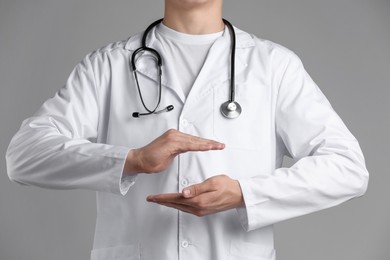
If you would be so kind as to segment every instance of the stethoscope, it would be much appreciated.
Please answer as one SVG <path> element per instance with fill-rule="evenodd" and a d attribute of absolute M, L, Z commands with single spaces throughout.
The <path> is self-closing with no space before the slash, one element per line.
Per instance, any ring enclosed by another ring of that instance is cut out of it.
<path fill-rule="evenodd" d="M 154 49 L 146 46 L 146 40 L 147 36 L 151 29 L 163 21 L 163 19 L 159 19 L 148 26 L 143 35 L 142 39 L 141 46 L 133 52 L 131 62 L 131 68 L 133 72 L 139 95 L 142 104 L 147 112 L 143 113 L 138 112 L 134 112 L 133 115 L 134 118 L 140 118 L 138 117 L 154 114 L 158 114 L 162 112 L 168 112 L 174 109 L 173 105 L 168 106 L 163 109 L 159 110 L 161 99 L 162 83 L 161 85 L 162 69 L 161 70 L 162 63 L 162 59 L 160 54 Z M 155 58 L 158 72 L 158 84 L 159 86 L 157 103 L 154 109 L 149 109 L 146 105 L 143 99 L 138 79 L 136 65 L 136 55 L 141 52 L 150 52 L 153 56 Z M 235 101 L 235 57 L 236 41 L 235 32 L 233 26 L 227 20 L 223 19 L 224 24 L 228 27 L 231 37 L 231 69 L 230 92 L 230 96 L 229 100 L 225 102 L 221 105 L 220 110 L 223 116 L 229 119 L 233 119 L 238 117 L 242 111 L 241 107 L 239 103 Z"/>

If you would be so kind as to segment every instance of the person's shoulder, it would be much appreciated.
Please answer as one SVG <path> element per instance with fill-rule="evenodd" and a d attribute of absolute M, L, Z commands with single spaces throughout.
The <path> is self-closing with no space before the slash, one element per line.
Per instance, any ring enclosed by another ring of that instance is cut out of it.
<path fill-rule="evenodd" d="M 114 53 L 123 52 L 126 41 L 124 40 L 120 40 L 122 41 L 113 42 L 99 48 L 87 54 L 87 58 L 88 58 L 92 61 L 101 59 L 105 57 L 113 55 Z"/>
<path fill-rule="evenodd" d="M 263 65 L 268 68 L 268 71 L 274 74 L 279 76 L 283 75 L 288 68 L 292 68 L 296 70 L 300 70 L 304 68 L 301 60 L 297 54 L 292 50 L 288 48 L 283 45 L 270 40 L 259 37 L 254 34 L 238 30 L 238 35 L 242 34 L 241 39 L 245 39 L 245 41 L 251 42 L 250 46 L 253 48 L 249 55 L 253 61 L 257 61 Z"/>
<path fill-rule="evenodd" d="M 94 50 L 86 55 L 86 58 L 90 59 L 91 61 L 109 56 L 115 55 L 128 54 L 130 46 L 131 46 L 133 42 L 140 42 L 141 40 L 141 33 L 137 33 L 127 38 L 128 39 L 121 40 L 107 44 L 95 50 Z"/>
<path fill-rule="evenodd" d="M 285 59 L 293 59 L 298 58 L 297 54 L 294 51 L 283 45 L 267 39 L 260 38 L 254 35 L 253 35 L 255 43 L 258 48 L 262 48 L 266 50 L 269 54 L 269 55 L 273 57 L 277 57 Z"/>
<path fill-rule="evenodd" d="M 239 35 L 243 35 L 245 39 L 246 38 L 250 37 L 250 38 L 253 43 L 252 45 L 258 50 L 262 52 L 262 55 L 267 54 L 271 56 L 278 56 L 288 58 L 292 58 L 297 57 L 297 54 L 292 50 L 285 46 L 281 44 L 268 39 L 263 38 L 251 33 L 238 29 L 237 30 L 237 34 Z"/>

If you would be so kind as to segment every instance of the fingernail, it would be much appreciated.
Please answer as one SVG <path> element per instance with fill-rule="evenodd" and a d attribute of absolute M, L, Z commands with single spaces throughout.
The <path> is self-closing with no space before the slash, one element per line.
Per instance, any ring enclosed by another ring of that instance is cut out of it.
<path fill-rule="evenodd" d="M 224 143 L 218 142 L 217 143 L 217 147 L 219 148 L 223 148 L 225 146 Z"/>
<path fill-rule="evenodd" d="M 191 192 L 190 189 L 186 189 L 184 190 L 183 191 L 183 195 L 186 197 L 190 196 Z"/>

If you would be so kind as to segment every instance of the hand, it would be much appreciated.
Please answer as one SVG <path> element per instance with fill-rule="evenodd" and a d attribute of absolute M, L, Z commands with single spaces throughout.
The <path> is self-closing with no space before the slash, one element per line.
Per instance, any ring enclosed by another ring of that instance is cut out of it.
<path fill-rule="evenodd" d="M 163 194 L 157 195 L 151 195 L 147 197 L 147 201 L 156 203 L 165 206 L 173 208 L 198 216 L 203 216 L 234 208 L 243 207 L 245 206 L 239 182 L 225 175 L 218 175 L 210 178 L 201 183 L 193 185 L 183 189 L 182 193 Z"/>
<path fill-rule="evenodd" d="M 149 144 L 141 148 L 132 150 L 128 153 L 124 168 L 125 174 L 146 173 L 157 173 L 162 171 L 170 165 L 175 157 L 179 154 L 191 151 L 199 151 L 220 150 L 224 149 L 225 145 L 215 141 L 202 138 L 183 133 L 176 130 L 169 130 Z"/>

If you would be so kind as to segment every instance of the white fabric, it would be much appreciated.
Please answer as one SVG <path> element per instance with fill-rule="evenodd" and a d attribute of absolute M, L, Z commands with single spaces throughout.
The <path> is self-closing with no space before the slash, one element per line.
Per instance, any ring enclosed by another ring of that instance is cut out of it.
<path fill-rule="evenodd" d="M 187 99 L 175 80 L 176 71 L 171 70 L 176 58 L 165 53 L 154 28 L 147 39 L 148 45 L 164 55 L 162 104 L 174 104 L 174 111 L 134 119 L 131 114 L 143 110 L 129 65 L 131 54 L 140 44 L 141 35 L 137 35 L 126 41 L 114 43 L 87 55 L 71 74 L 66 84 L 55 97 L 47 101 L 32 118 L 25 120 L 11 142 L 7 154 L 8 175 L 12 180 L 26 184 L 58 189 L 84 188 L 97 191 L 97 219 L 92 259 L 98 259 L 199 260 L 250 259 L 275 260 L 272 224 L 333 206 L 365 193 L 368 181 L 368 173 L 358 144 L 306 71 L 298 57 L 286 48 L 269 41 L 259 39 L 237 29 L 236 99 L 242 106 L 242 116 L 233 120 L 225 119 L 220 113 L 220 105 L 229 98 L 230 37 L 228 29 L 214 43 Z M 146 195 L 181 191 L 184 187 L 218 174 L 226 174 L 240 182 L 246 205 L 245 209 L 231 210 L 200 218 L 186 213 L 146 202 Z M 177 157 L 169 168 L 162 173 L 149 175 L 141 174 L 119 185 L 127 151 L 147 144 L 170 128 L 194 135 L 219 140 L 227 145 L 223 151 L 185 153 Z M 156 71 L 149 59 L 141 59 L 137 66 L 146 101 L 155 100 L 157 88 Z M 281 168 L 283 155 L 290 155 L 298 162 L 290 168 Z"/>
<path fill-rule="evenodd" d="M 174 66 L 169 70 L 176 72 L 177 84 L 182 88 L 185 97 L 187 97 L 194 82 L 202 67 L 207 55 L 209 49 L 215 40 L 222 35 L 223 31 L 215 33 L 200 35 L 193 35 L 181 33 L 173 30 L 161 23 L 157 26 L 156 33 L 157 31 L 156 37 L 161 44 L 161 47 L 164 51 L 164 56 L 170 57 L 174 57 L 175 62 L 171 64 Z"/>

